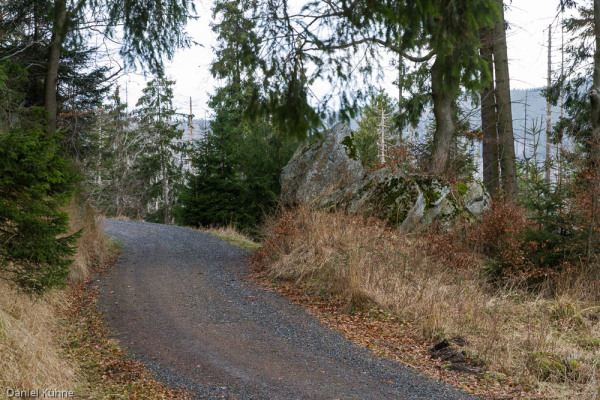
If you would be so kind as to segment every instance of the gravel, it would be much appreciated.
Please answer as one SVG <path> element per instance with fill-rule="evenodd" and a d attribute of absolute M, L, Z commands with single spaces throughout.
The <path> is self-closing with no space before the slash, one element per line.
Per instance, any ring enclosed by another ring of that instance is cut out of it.
<path fill-rule="evenodd" d="M 105 231 L 122 244 L 122 254 L 116 267 L 101 279 L 99 305 L 113 335 L 134 357 L 143 361 L 158 379 L 173 387 L 185 388 L 202 399 L 472 399 L 466 394 L 418 373 L 397 363 L 372 356 L 367 350 L 356 347 L 338 333 L 322 325 L 299 306 L 292 304 L 276 293 L 263 290 L 249 279 L 248 252 L 237 248 L 214 236 L 192 229 L 148 223 L 108 220 L 105 225 Z"/>

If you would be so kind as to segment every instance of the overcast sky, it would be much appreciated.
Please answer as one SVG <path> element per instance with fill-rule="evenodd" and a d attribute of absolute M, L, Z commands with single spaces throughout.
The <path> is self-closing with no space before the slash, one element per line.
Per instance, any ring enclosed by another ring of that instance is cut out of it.
<path fill-rule="evenodd" d="M 560 0 L 513 0 L 505 16 L 511 27 L 508 33 L 508 49 L 512 88 L 528 88 L 545 86 L 547 73 L 547 55 L 548 25 L 553 24 L 553 46 L 554 51 L 553 62 L 554 68 L 560 68 L 560 56 L 561 34 L 557 16 L 557 7 Z M 193 110 L 196 118 L 203 118 L 205 114 L 211 115 L 207 105 L 208 99 L 218 83 L 211 76 L 209 70 L 213 55 L 212 47 L 215 43 L 215 36 L 210 28 L 211 1 L 205 0 L 197 4 L 199 19 L 190 23 L 188 30 L 193 39 L 203 45 L 180 51 L 167 66 L 168 77 L 176 81 L 175 94 L 175 103 L 179 111 L 189 113 L 189 100 L 191 95 Z M 132 73 L 120 80 L 121 88 L 127 87 L 129 106 L 134 106 L 145 83 L 144 77 Z M 374 86 L 390 87 L 390 94 L 396 97 L 397 91 L 384 82 L 374 82 Z M 394 78 L 390 76 L 389 82 Z"/>

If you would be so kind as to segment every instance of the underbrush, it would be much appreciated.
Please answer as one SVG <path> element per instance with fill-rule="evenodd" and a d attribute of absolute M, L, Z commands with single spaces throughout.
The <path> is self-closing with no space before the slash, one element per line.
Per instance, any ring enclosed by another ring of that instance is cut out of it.
<path fill-rule="evenodd" d="M 492 282 L 484 272 L 486 264 L 481 251 L 487 234 L 491 240 L 498 233 L 461 229 L 445 234 L 400 235 L 377 220 L 334 213 L 319 212 L 301 208 L 285 212 L 266 226 L 266 240 L 254 259 L 255 266 L 267 268 L 272 278 L 292 281 L 309 292 L 344 304 L 346 311 L 380 309 L 393 314 L 401 321 L 409 321 L 425 339 L 435 343 L 445 338 L 461 338 L 468 361 L 490 376 L 505 377 L 544 393 L 544 397 L 595 399 L 600 398 L 600 310 L 597 268 L 590 265 L 587 271 L 567 271 L 559 276 L 551 277 L 534 291 L 527 290 L 516 275 L 501 285 Z"/>

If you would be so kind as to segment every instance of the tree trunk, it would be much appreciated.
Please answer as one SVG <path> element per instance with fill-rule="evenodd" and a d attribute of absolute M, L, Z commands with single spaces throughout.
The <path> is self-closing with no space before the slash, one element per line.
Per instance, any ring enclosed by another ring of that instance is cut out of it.
<path fill-rule="evenodd" d="M 454 134 L 455 128 L 453 117 L 453 103 L 458 89 L 457 84 L 444 79 L 443 66 L 439 58 L 436 58 L 431 69 L 433 109 L 436 125 L 434 136 L 432 159 L 430 166 L 430 172 L 436 174 L 441 174 L 445 172 L 452 138 Z"/>
<path fill-rule="evenodd" d="M 404 80 L 405 74 L 404 67 L 404 63 L 402 54 L 398 54 L 398 96 L 399 94 L 398 103 L 398 117 L 400 118 L 403 113 L 403 98 Z M 398 131 L 398 137 L 399 139 L 398 144 L 401 145 L 403 144 L 403 130 L 399 128 Z"/>
<path fill-rule="evenodd" d="M 544 164 L 545 178 L 547 184 L 549 185 L 551 181 L 551 154 L 550 139 L 552 127 L 552 122 L 551 105 L 549 99 L 546 99 L 546 126 L 545 149 L 545 160 Z M 547 80 L 547 90 L 550 91 L 551 85 L 552 63 L 552 25 L 549 25 L 548 38 L 548 57 Z"/>
<path fill-rule="evenodd" d="M 592 87 L 590 91 L 592 136 L 590 146 L 590 163 L 588 175 L 590 182 L 588 182 L 591 200 L 590 198 L 591 217 L 588 224 L 587 256 L 590 257 L 594 254 L 597 244 L 598 232 L 598 206 L 600 195 L 600 0 L 594 0 L 594 9 L 593 7 L 595 44 L 593 78 Z"/>
<path fill-rule="evenodd" d="M 482 143 L 483 169 L 483 181 L 490 194 L 495 197 L 498 191 L 500 174 L 499 168 L 498 147 L 498 137 L 496 107 L 494 84 L 493 46 L 492 37 L 492 33 L 489 29 L 485 28 L 480 30 L 481 43 L 482 41 L 481 56 L 486 62 L 491 75 L 489 82 L 481 89 L 481 116 L 483 139 Z"/>
<path fill-rule="evenodd" d="M 57 114 L 58 105 L 57 104 L 57 91 L 58 69 L 61 55 L 62 45 L 64 41 L 67 29 L 68 20 L 67 13 L 67 0 L 54 0 L 54 11 L 53 32 L 49 48 L 44 87 L 44 107 L 48 114 L 48 132 L 51 136 L 56 132 Z"/>
<path fill-rule="evenodd" d="M 594 0 L 594 30 L 596 46 L 594 54 L 593 86 L 590 91 L 590 97 L 592 113 L 591 114 L 592 139 L 592 156 L 591 158 L 594 164 L 599 165 L 600 163 L 600 0 Z"/>
<path fill-rule="evenodd" d="M 499 4 L 501 9 L 499 18 L 494 27 L 494 42 L 493 50 L 496 79 L 496 94 L 498 125 L 498 132 L 500 156 L 502 186 L 504 191 L 505 196 L 509 199 L 515 199 L 517 195 L 516 159 L 515 155 L 512 114 L 511 106 L 510 83 L 504 13 L 503 0 L 496 0 Z"/>

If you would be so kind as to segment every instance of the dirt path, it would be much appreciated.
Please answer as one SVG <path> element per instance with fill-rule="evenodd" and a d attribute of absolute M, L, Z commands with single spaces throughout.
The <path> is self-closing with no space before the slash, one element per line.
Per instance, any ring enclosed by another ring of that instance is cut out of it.
<path fill-rule="evenodd" d="M 116 338 L 136 357 L 146 362 L 159 378 L 169 384 L 186 388 L 204 399 L 468 399 L 467 395 L 397 364 L 371 356 L 366 350 L 355 347 L 336 332 L 324 327 L 302 309 L 276 294 L 262 290 L 248 279 L 247 253 L 211 235 L 184 228 L 154 224 L 110 220 L 106 222 L 106 232 L 123 244 L 123 253 L 117 266 L 100 281 L 100 306 Z"/>

